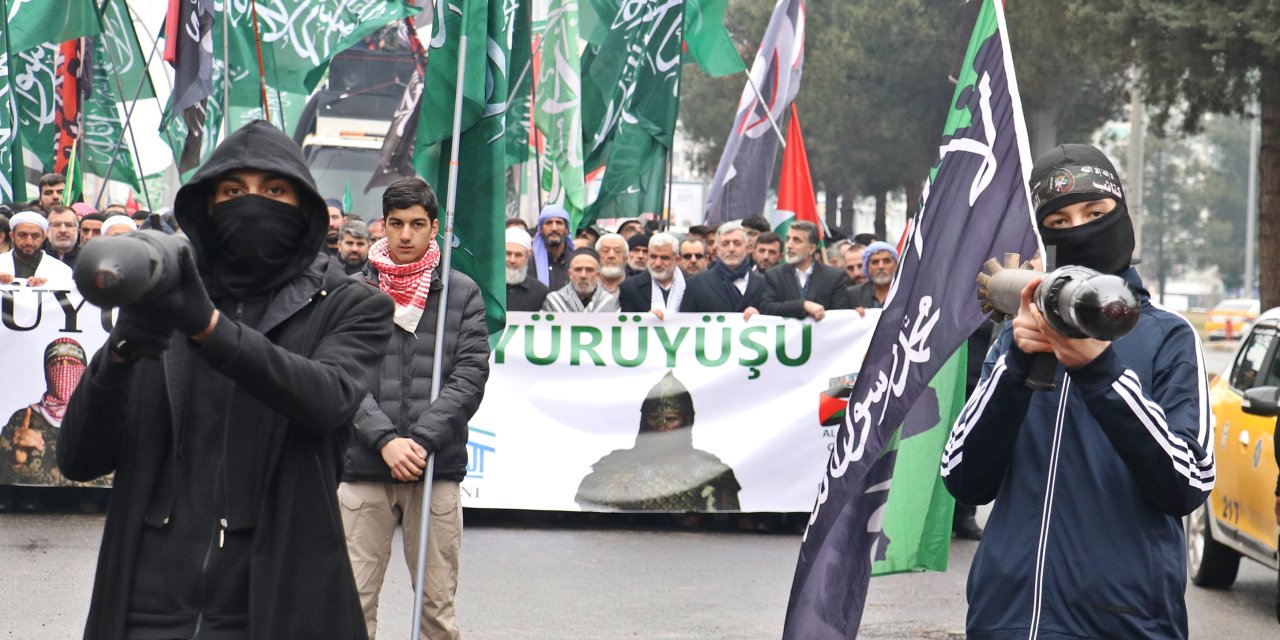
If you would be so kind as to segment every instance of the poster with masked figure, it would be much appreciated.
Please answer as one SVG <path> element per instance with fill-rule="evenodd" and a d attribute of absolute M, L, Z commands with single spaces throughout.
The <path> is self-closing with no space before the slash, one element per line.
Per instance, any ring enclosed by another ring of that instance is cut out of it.
<path fill-rule="evenodd" d="M 5 420 L 0 430 L 0 485 L 49 486 L 111 486 L 110 475 L 89 483 L 72 482 L 63 477 L 57 467 L 56 454 L 57 435 L 70 397 L 93 355 L 107 340 L 111 319 L 110 315 L 88 303 L 74 290 L 26 286 L 21 278 L 13 285 L 0 286 L 0 353 L 4 353 L 6 383 L 0 387 L 0 419 Z"/>

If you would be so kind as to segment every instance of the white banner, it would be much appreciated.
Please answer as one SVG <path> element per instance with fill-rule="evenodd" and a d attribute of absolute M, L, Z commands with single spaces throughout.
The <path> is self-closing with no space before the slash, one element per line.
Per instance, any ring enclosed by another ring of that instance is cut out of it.
<path fill-rule="evenodd" d="M 674 314 L 664 322 L 649 314 L 508 314 L 508 325 L 491 355 L 492 368 L 481 409 L 471 422 L 468 476 L 462 486 L 465 507 L 553 510 L 726 510 L 792 512 L 811 510 L 852 380 L 859 370 L 879 312 L 832 311 L 820 322 L 757 316 L 745 323 L 739 315 Z M 637 440 L 644 423 L 646 433 L 658 433 L 661 424 L 676 430 Z M 647 407 L 658 416 L 642 417 L 642 406 L 653 393 Z"/>
<path fill-rule="evenodd" d="M 0 484 L 71 486 L 85 486 L 64 479 L 56 467 L 56 438 L 65 404 L 89 360 L 105 342 L 109 333 L 110 315 L 83 300 L 78 291 L 23 286 L 21 278 L 16 285 L 0 285 L 0 352 L 3 356 L 5 383 L 0 387 L 0 458 Z M 109 487 L 109 477 L 90 484 Z"/>

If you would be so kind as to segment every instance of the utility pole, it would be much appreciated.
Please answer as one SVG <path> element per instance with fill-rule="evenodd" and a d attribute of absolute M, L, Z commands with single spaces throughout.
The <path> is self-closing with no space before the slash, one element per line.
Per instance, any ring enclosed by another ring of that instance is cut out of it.
<path fill-rule="evenodd" d="M 1142 232 L 1145 215 L 1143 208 L 1144 181 L 1143 160 L 1144 156 L 1145 112 L 1141 89 L 1138 82 L 1138 72 L 1136 68 L 1132 70 L 1131 104 L 1130 109 L 1130 129 L 1128 154 L 1126 202 L 1133 221 L 1135 240 L 1135 258 L 1140 258 L 1142 254 Z"/>
<path fill-rule="evenodd" d="M 1249 122 L 1249 160 L 1246 209 L 1246 231 L 1243 279 L 1244 297 L 1251 298 L 1255 297 L 1255 270 L 1257 235 L 1259 160 L 1260 151 L 1259 147 L 1260 105 L 1255 111 L 1255 115 Z"/>

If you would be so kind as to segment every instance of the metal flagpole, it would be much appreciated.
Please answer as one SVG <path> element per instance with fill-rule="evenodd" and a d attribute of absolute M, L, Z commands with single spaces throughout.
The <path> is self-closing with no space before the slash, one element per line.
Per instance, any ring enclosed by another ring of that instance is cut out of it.
<path fill-rule="evenodd" d="M 747 81 L 749 85 L 753 90 L 759 103 L 765 107 L 765 114 L 774 131 L 780 145 L 784 150 L 786 147 L 786 142 L 778 124 L 763 97 L 751 74 L 750 68 L 746 72 Z"/>
<path fill-rule="evenodd" d="M 143 76 L 136 89 L 132 100 L 129 104 L 125 116 L 125 126 L 131 132 L 131 118 L 138 101 L 141 91 L 149 77 L 149 69 L 155 54 L 158 49 L 160 39 L 158 35 L 154 42 L 152 50 L 148 56 L 144 70 Z M 118 142 L 114 148 L 108 165 L 107 174 L 109 176 L 121 146 Z M 100 190 L 95 203 L 95 209 L 101 204 L 102 190 Z M 148 197 L 148 206 L 151 206 Z"/>
<path fill-rule="evenodd" d="M 663 213 L 663 222 L 662 231 L 668 231 L 671 225 L 671 212 L 673 173 L 674 147 L 674 137 L 673 135 L 672 147 L 668 149 L 666 156 L 667 170 L 666 180 L 665 207 Z M 676 249 L 679 254 L 678 245 Z"/>
<path fill-rule="evenodd" d="M 130 121 L 126 119 L 124 126 L 139 164 L 136 168 L 141 186 L 148 210 L 154 211 L 147 186 L 141 175 L 141 157 Z M 121 101 L 125 100 L 124 88 L 120 79 L 119 69 L 113 48 L 106 39 L 108 35 L 104 32 L 100 37 L 104 38 L 104 47 L 107 51 L 111 64 L 112 72 L 117 90 Z M 115 153 L 108 167 L 107 176 L 103 177 L 103 187 L 99 189 L 98 197 L 95 202 L 100 205 L 103 191 L 109 187 L 109 177 L 114 164 Z M 149 69 L 144 66 L 142 79 L 140 86 L 144 85 L 149 76 Z M 121 141 L 117 140 L 116 149 L 120 146 Z"/>
<path fill-rule="evenodd" d="M 444 245 L 440 275 L 442 281 L 441 298 L 437 318 L 433 362 L 431 397 L 433 403 L 439 396 L 442 384 L 444 344 L 451 264 L 459 159 L 464 77 L 467 49 L 467 21 L 472 18 L 471 11 L 464 11 L 460 31 L 455 98 L 446 201 Z M 414 599 L 410 639 L 419 638 L 425 582 L 426 556 L 432 489 L 436 452 L 430 450 L 423 478 L 423 495 L 419 528 Z"/>

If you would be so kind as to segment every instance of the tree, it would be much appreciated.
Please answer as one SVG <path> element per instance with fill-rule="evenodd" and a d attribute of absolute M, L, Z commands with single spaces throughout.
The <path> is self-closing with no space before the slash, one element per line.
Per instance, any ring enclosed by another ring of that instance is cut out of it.
<path fill-rule="evenodd" d="M 950 0 L 905 0 L 893 3 L 852 0 L 841 2 L 809 2 L 806 6 L 806 57 L 798 107 L 804 116 L 806 144 L 815 183 L 826 192 L 829 211 L 840 194 L 866 193 L 880 198 L 906 187 L 919 188 L 935 158 L 952 88 L 946 77 L 957 35 L 954 25 L 959 21 L 961 3 Z M 687 69 L 682 97 L 681 120 L 684 130 L 704 147 L 697 160 L 702 172 L 713 175 L 746 78 L 740 76 L 711 79 L 692 69 Z M 726 13 L 728 26 L 748 62 L 752 59 L 774 3 L 770 0 L 734 0 Z"/>
<path fill-rule="evenodd" d="M 1011 0 L 1005 3 L 1009 37 L 1029 134 L 1032 157 L 1037 157 L 1060 142 L 1084 142 L 1108 120 L 1115 118 L 1127 100 L 1129 83 L 1126 71 L 1130 64 L 1128 38 L 1121 30 L 1121 22 L 1112 18 L 1114 0 L 1098 2 L 1065 4 L 1030 0 Z"/>
<path fill-rule="evenodd" d="M 1133 41 L 1135 62 L 1142 68 L 1142 83 L 1148 103 L 1156 107 L 1156 125 L 1176 120 L 1183 131 L 1194 132 L 1201 126 L 1202 115 L 1209 113 L 1244 115 L 1252 111 L 1256 99 L 1262 122 L 1259 164 L 1260 188 L 1258 246 L 1261 302 L 1264 308 L 1280 305 L 1280 15 L 1274 0 L 1122 0 L 1122 10 L 1113 19 L 1122 20 Z"/>

